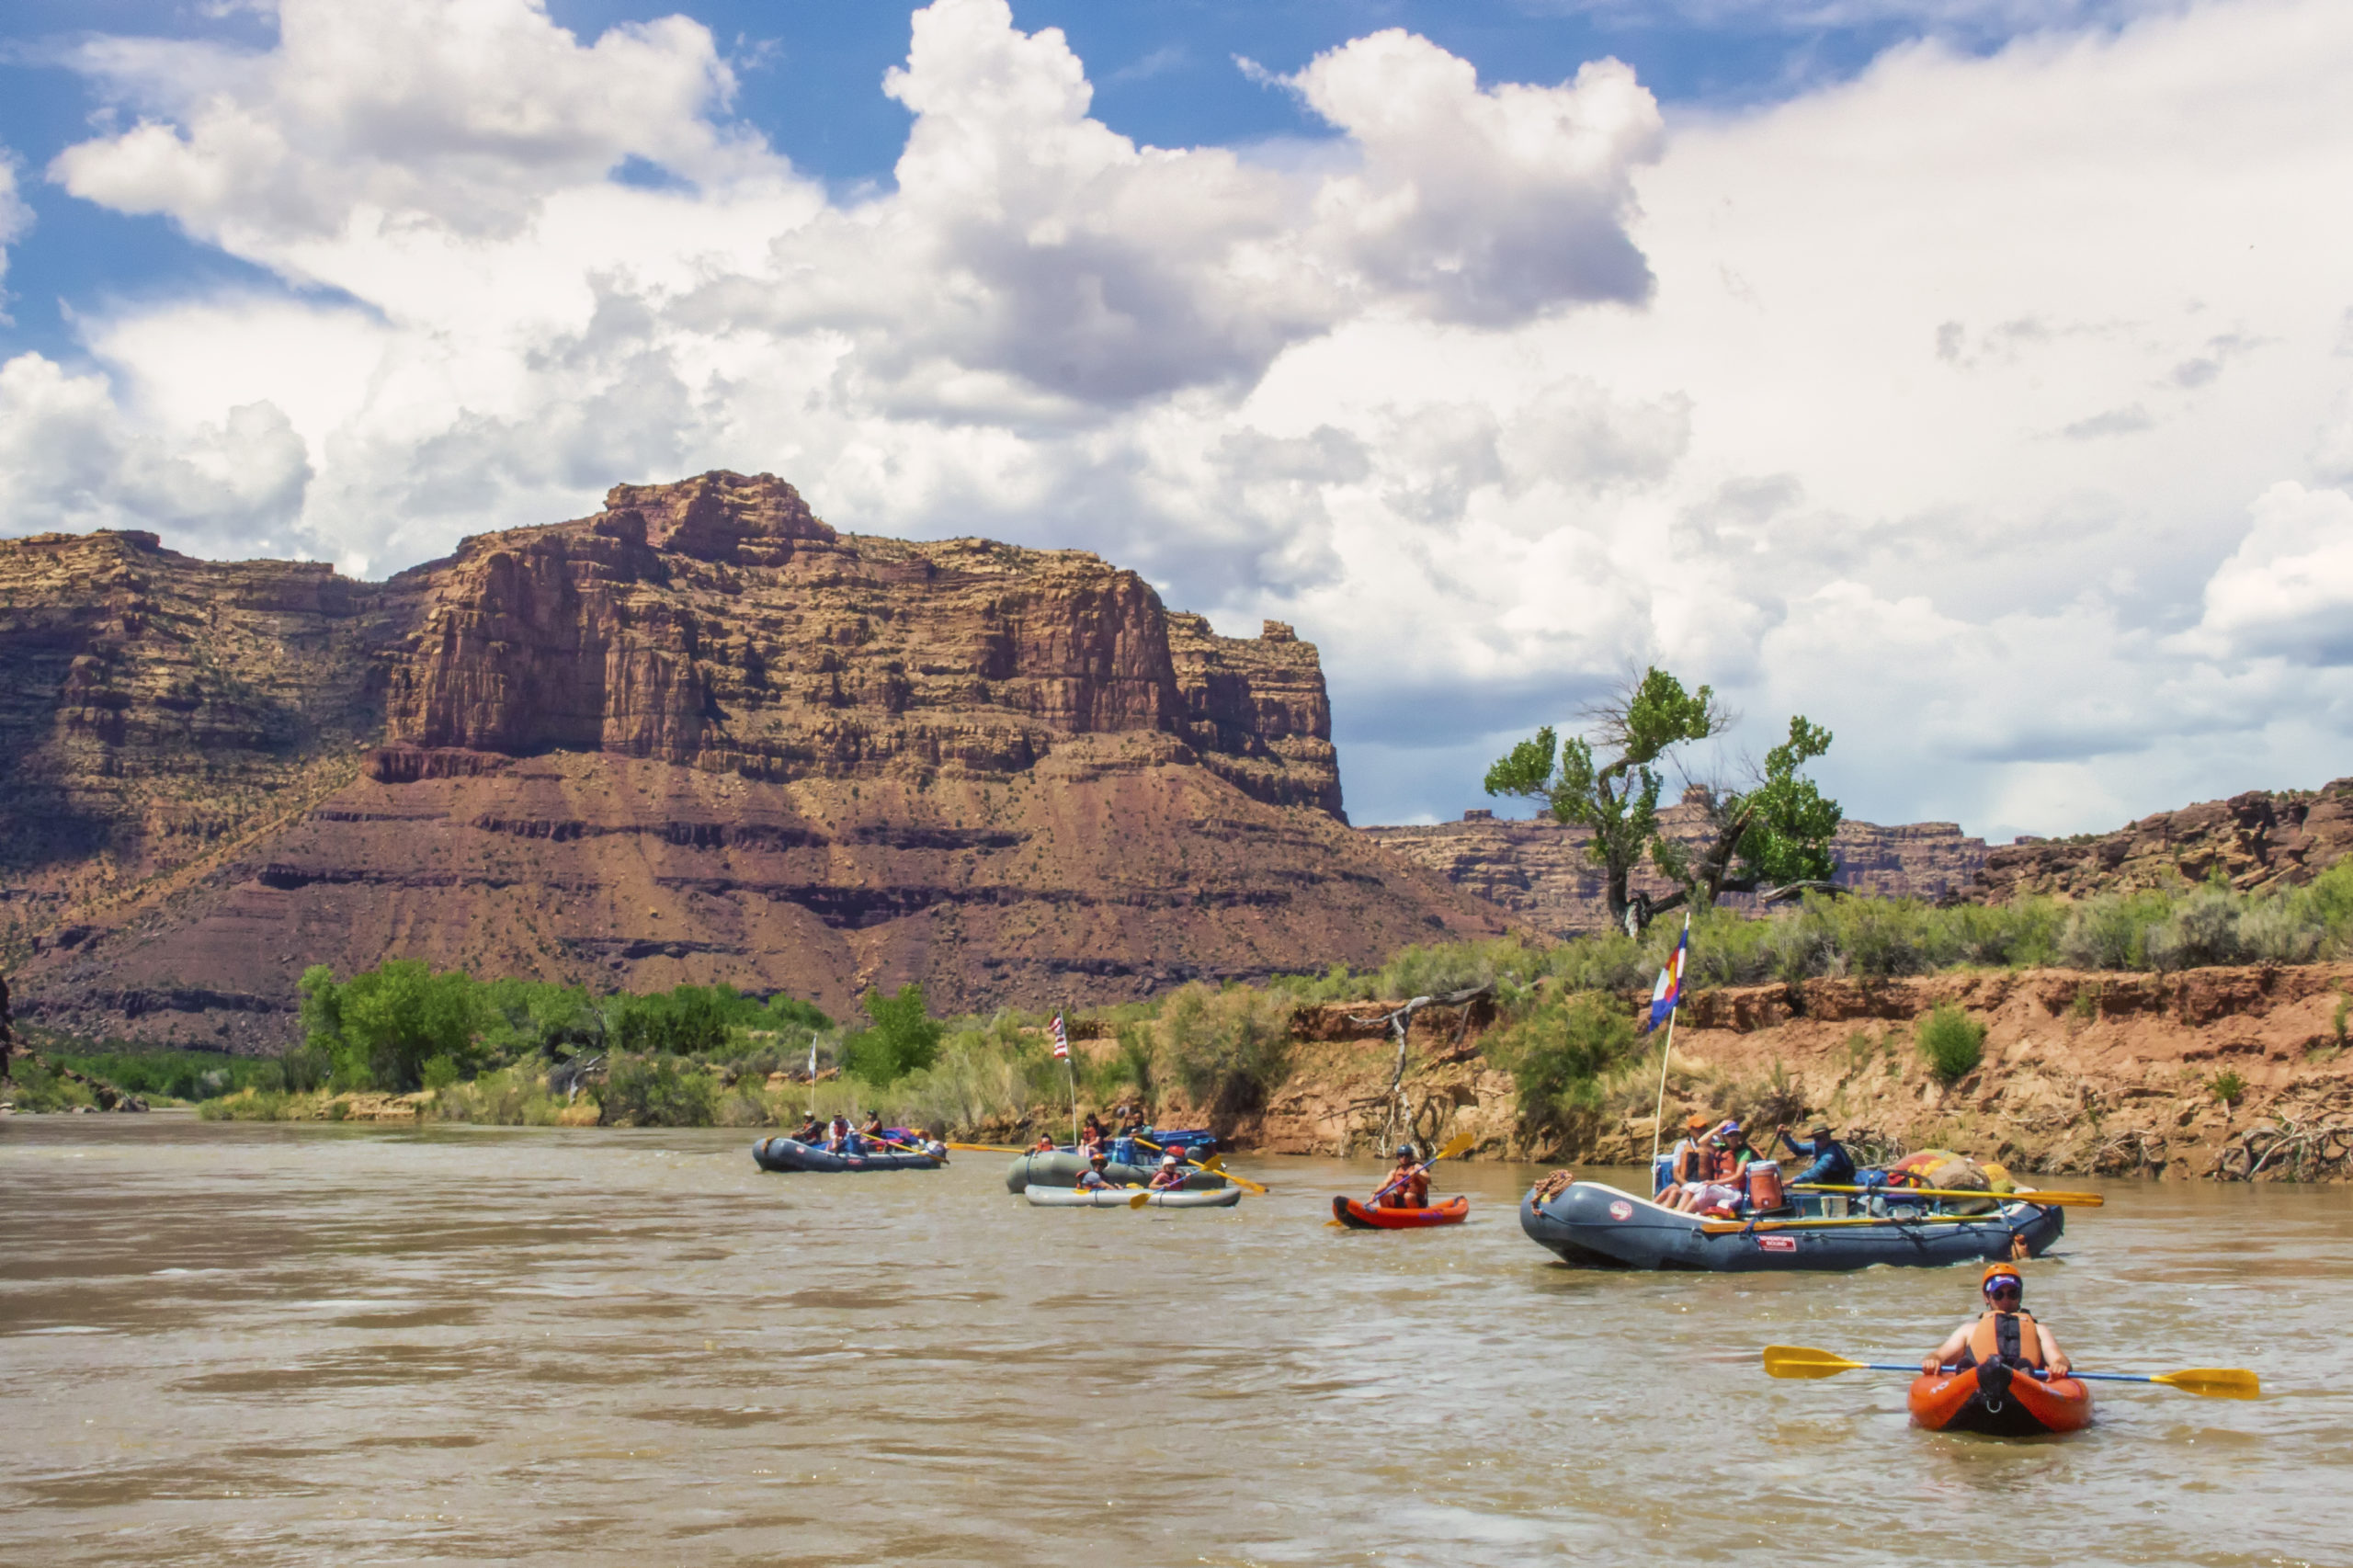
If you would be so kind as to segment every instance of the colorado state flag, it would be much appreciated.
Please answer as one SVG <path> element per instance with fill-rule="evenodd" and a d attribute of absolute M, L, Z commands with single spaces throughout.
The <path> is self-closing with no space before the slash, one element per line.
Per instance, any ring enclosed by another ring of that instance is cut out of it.
<path fill-rule="evenodd" d="M 1688 954 L 1689 918 L 1688 913 L 1677 948 L 1655 983 L 1649 1017 L 1642 1032 L 1648 1033 L 1670 1017 L 1678 1004 Z"/>

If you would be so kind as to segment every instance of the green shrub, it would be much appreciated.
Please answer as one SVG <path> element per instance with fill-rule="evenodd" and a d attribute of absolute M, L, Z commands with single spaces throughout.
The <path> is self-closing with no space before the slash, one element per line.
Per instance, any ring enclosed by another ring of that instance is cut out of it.
<path fill-rule="evenodd" d="M 397 1093 L 420 1087 L 424 1062 L 435 1056 L 448 1056 L 470 1074 L 480 1060 L 475 1037 L 485 1017 L 474 981 L 461 971 L 435 974 L 421 961 L 394 960 L 338 983 L 327 966 L 313 966 L 300 982 L 307 1047 L 333 1061 L 332 1085 L 338 1090 L 376 1088 Z"/>
<path fill-rule="evenodd" d="M 2143 928 L 2142 957 L 2151 969 L 2165 971 L 2239 962 L 2245 955 L 2240 935 L 2243 901 L 2225 890 L 2201 888 L 2168 911 L 2164 918 Z"/>
<path fill-rule="evenodd" d="M 50 1051 L 53 1061 L 129 1092 L 151 1097 L 199 1101 L 250 1087 L 275 1090 L 284 1087 L 281 1064 L 278 1059 L 233 1056 L 215 1051 L 168 1049 L 141 1050 L 125 1048 L 103 1051 Z"/>
<path fill-rule="evenodd" d="M 709 1074 L 682 1066 L 676 1057 L 616 1057 L 609 1062 L 604 1082 L 589 1089 L 602 1109 L 601 1119 L 606 1125 L 644 1127 L 701 1127 L 714 1124 L 718 1089 Z"/>
<path fill-rule="evenodd" d="M 456 1060 L 445 1054 L 429 1058 L 423 1066 L 420 1075 L 422 1088 L 438 1092 L 447 1090 L 463 1080 L 464 1075 Z"/>
<path fill-rule="evenodd" d="M 1530 1138 L 1566 1131 L 1601 1109 L 1604 1076 L 1639 1053 L 1639 1038 L 1628 1009 L 1614 997 L 1586 993 L 1549 1001 L 1489 1038 L 1484 1052 L 1514 1075 L 1517 1109 L 1523 1135 Z"/>
<path fill-rule="evenodd" d="M 1941 1004 L 1919 1021 L 1915 1033 L 1919 1049 L 1934 1075 L 1946 1084 L 1954 1083 L 1977 1068 L 1982 1061 L 1986 1027 L 1972 1018 L 1956 1004 Z"/>
<path fill-rule="evenodd" d="M 1289 1071 L 1290 1004 L 1279 994 L 1245 987 L 1217 991 L 1196 982 L 1177 989 L 1163 1006 L 1155 1030 L 1154 1070 L 1181 1085 L 1195 1107 L 1212 1118 L 1244 1114 L 1258 1108 Z"/>
<path fill-rule="evenodd" d="M 2227 1108 L 2234 1108 L 2243 1099 L 2247 1086 L 2245 1079 L 2234 1070 L 2224 1070 L 2216 1074 L 2209 1080 L 2208 1086 L 2214 1098 Z"/>
<path fill-rule="evenodd" d="M 943 1027 L 928 1016 L 922 984 L 910 982 L 894 995 L 885 995 L 879 988 L 869 992 L 862 1000 L 872 1026 L 847 1039 L 840 1049 L 844 1071 L 879 1087 L 887 1087 L 912 1073 L 930 1067 L 937 1061 Z"/>
<path fill-rule="evenodd" d="M 24 1058 L 12 1064 L 12 1076 L 0 1084 L 0 1096 L 8 1099 L 17 1111 L 44 1113 L 64 1111 L 97 1103 L 95 1095 L 85 1085 L 68 1078 L 46 1063 Z"/>

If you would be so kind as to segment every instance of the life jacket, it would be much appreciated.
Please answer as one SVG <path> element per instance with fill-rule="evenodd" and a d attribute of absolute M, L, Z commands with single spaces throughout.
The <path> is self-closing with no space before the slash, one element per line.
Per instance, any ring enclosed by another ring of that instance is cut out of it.
<path fill-rule="evenodd" d="M 1706 1179 L 1711 1165 L 1709 1151 L 1695 1140 L 1687 1138 L 1678 1143 L 1673 1154 L 1672 1169 L 1675 1180 L 1682 1182 L 1695 1182 Z"/>
<path fill-rule="evenodd" d="M 1710 1153 L 1708 1177 L 1710 1181 L 1724 1185 L 1737 1185 L 1744 1170 L 1743 1150 L 1738 1147 L 1719 1147 Z"/>
<path fill-rule="evenodd" d="M 1392 1176 L 1393 1186 L 1380 1199 L 1380 1206 L 1399 1209 L 1415 1209 L 1427 1207 L 1428 1180 L 1427 1172 L 1417 1170 L 1411 1176 L 1401 1180 Z"/>
<path fill-rule="evenodd" d="M 2037 1324 L 2031 1314 L 2022 1308 L 2015 1312 L 2006 1313 L 1988 1310 L 1972 1327 L 1966 1342 L 1964 1365 L 1982 1365 L 1996 1361 L 2009 1367 L 2040 1369 L 2043 1367 L 2039 1331 L 2029 1335 L 2025 1330 Z"/>

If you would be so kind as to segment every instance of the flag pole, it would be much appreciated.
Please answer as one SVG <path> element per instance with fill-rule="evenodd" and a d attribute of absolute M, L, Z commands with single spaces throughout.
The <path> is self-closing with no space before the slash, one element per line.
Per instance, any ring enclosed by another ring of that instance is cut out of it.
<path fill-rule="evenodd" d="M 1660 1082 L 1654 1119 L 1653 1178 L 1655 1182 L 1655 1166 L 1663 1134 L 1664 1103 L 1672 1052 L 1672 1045 L 1684 980 L 1683 962 L 1688 947 L 1690 915 L 1687 913 L 1677 949 L 1668 960 L 1674 971 L 1674 994 L 1670 1006 L 1666 1040 L 1663 1050 Z"/>

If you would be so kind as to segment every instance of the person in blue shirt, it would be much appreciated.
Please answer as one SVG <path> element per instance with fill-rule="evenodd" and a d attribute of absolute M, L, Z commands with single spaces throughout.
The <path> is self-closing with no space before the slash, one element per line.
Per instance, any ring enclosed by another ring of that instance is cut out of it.
<path fill-rule="evenodd" d="M 1795 1155 L 1810 1159 L 1812 1163 L 1792 1179 L 1793 1187 L 1814 1184 L 1842 1186 L 1855 1184 L 1856 1166 L 1852 1158 L 1834 1136 L 1828 1125 L 1815 1125 L 1802 1141 L 1790 1139 L 1786 1128 L 1777 1129 L 1777 1139 Z"/>

